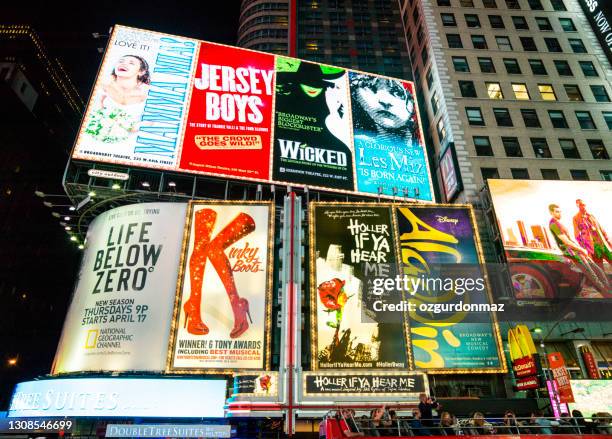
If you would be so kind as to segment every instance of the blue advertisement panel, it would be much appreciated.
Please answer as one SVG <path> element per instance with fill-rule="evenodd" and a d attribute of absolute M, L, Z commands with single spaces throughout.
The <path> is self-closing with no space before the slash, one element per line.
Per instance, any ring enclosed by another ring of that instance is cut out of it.
<path fill-rule="evenodd" d="M 426 153 L 419 122 L 413 83 L 363 73 L 349 72 L 357 185 L 357 191 L 371 194 L 396 195 L 424 200 L 433 200 Z"/>

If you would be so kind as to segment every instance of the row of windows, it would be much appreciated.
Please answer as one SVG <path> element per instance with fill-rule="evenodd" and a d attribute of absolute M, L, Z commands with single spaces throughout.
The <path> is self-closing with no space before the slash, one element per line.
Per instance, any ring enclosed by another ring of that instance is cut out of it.
<path fill-rule="evenodd" d="M 512 44 L 511 39 L 507 36 L 495 36 L 495 42 L 498 50 L 503 51 L 514 51 L 515 47 Z M 473 34 L 470 37 L 473 48 L 479 50 L 489 50 L 489 44 L 485 36 Z M 548 52 L 555 53 L 560 53 L 564 50 L 556 37 L 543 38 Z M 523 50 L 529 52 L 538 52 L 539 50 L 533 37 L 519 37 L 520 42 Z M 575 53 L 588 53 L 586 47 L 581 39 L 577 38 L 568 38 L 568 42 L 574 54 Z M 462 37 L 460 34 L 446 34 L 447 43 L 449 48 L 464 48 Z"/>
<path fill-rule="evenodd" d="M 531 100 L 531 96 L 528 88 L 525 83 L 511 83 L 512 95 L 509 96 L 504 93 L 500 82 L 484 82 L 486 93 L 489 99 L 502 100 L 509 97 L 519 100 Z M 458 81 L 460 93 L 462 97 L 475 98 L 479 98 L 474 81 L 465 81 Z M 559 100 L 552 84 L 538 84 L 538 91 L 542 100 L 553 101 Z M 585 101 L 578 84 L 563 84 L 568 100 L 573 101 Z M 590 85 L 591 92 L 596 102 L 610 102 L 610 98 L 604 85 Z"/>
<path fill-rule="evenodd" d="M 265 3 L 257 4 L 252 6 L 247 9 L 243 9 L 241 13 L 241 17 L 245 15 L 252 15 L 259 12 L 268 11 L 288 11 L 288 4 L 284 2 L 280 2 L 278 3 Z"/>
<path fill-rule="evenodd" d="M 239 45 L 243 45 L 253 40 L 260 39 L 287 39 L 288 31 L 285 29 L 261 29 L 256 31 L 248 32 L 242 36 L 238 43 Z"/>
<path fill-rule="evenodd" d="M 499 179 L 500 177 L 499 172 L 497 168 L 488 168 L 484 167 L 480 169 L 483 180 L 492 179 Z M 588 172 L 586 170 L 570 169 L 570 174 L 573 180 L 578 181 L 586 181 L 590 180 Z M 524 168 L 511 168 L 510 170 L 513 179 L 531 179 L 528 170 Z M 543 180 L 560 180 L 560 179 L 557 169 L 540 169 Z M 601 180 L 612 181 L 612 170 L 600 170 Z"/>
<path fill-rule="evenodd" d="M 258 25 L 269 24 L 274 24 L 280 26 L 286 27 L 288 23 L 288 17 L 285 15 L 265 15 L 263 16 L 257 16 L 250 19 L 241 25 L 239 29 L 239 34 L 250 28 Z"/>
<path fill-rule="evenodd" d="M 511 19 L 515 30 L 529 30 L 530 28 L 526 18 L 523 16 L 512 16 Z M 505 29 L 506 25 L 501 15 L 488 15 L 488 21 L 492 29 Z M 470 28 L 481 28 L 481 22 L 478 14 L 464 14 L 466 26 Z M 554 31 L 553 27 L 550 21 L 547 17 L 535 17 L 535 21 L 540 31 Z M 454 13 L 440 13 L 443 26 L 448 27 L 457 27 L 457 21 Z M 571 18 L 558 18 L 561 28 L 565 32 L 577 32 L 576 26 Z"/>
<path fill-rule="evenodd" d="M 524 157 L 518 137 L 506 137 L 502 136 L 501 139 L 506 156 L 516 158 Z M 558 141 L 564 158 L 571 159 L 581 159 L 581 156 L 573 138 L 560 138 Z M 530 143 L 536 158 L 553 158 L 546 138 L 530 138 Z M 490 138 L 487 136 L 473 136 L 473 141 L 477 156 L 494 156 Z M 587 143 L 593 159 L 609 160 L 609 157 L 605 145 L 601 139 L 587 139 Z"/>
<path fill-rule="evenodd" d="M 474 0 L 448 0 L 437 0 L 438 6 L 447 6 L 449 7 L 454 5 L 465 8 L 466 7 L 475 8 Z M 563 0 L 550 0 L 551 9 L 555 11 L 567 11 Z M 531 10 L 544 10 L 541 0 L 527 0 L 527 4 Z M 517 0 L 504 0 L 505 4 L 508 9 L 521 9 L 521 3 Z M 487 8 L 498 8 L 497 1 L 495 0 L 482 0 L 482 7 Z"/>
<path fill-rule="evenodd" d="M 569 62 L 565 60 L 553 60 L 555 68 L 559 76 L 565 76 L 570 77 L 575 76 Z M 452 60 L 455 72 L 469 73 L 471 70 L 467 57 L 463 56 L 453 56 Z M 541 59 L 528 59 L 529 66 L 533 75 L 543 76 L 548 74 L 546 67 Z M 523 74 L 519 61 L 514 58 L 503 58 L 503 64 L 508 74 Z M 492 58 L 488 57 L 479 57 L 477 58 L 481 73 L 496 73 L 496 68 Z M 577 61 L 582 73 L 586 77 L 599 77 L 598 73 L 594 65 L 591 61 Z"/>
<path fill-rule="evenodd" d="M 498 127 L 515 127 L 509 108 L 493 108 L 492 110 Z M 574 111 L 577 122 L 580 128 L 584 130 L 598 130 L 590 111 Z M 486 126 L 485 118 L 480 107 L 466 107 L 465 110 L 469 125 L 474 126 Z M 541 126 L 536 110 L 532 109 L 521 109 L 520 112 L 526 127 L 540 128 Z M 562 110 L 548 110 L 549 115 L 551 122 L 555 128 L 569 128 L 565 116 Z M 612 129 L 612 112 L 603 112 L 604 119 L 609 129 Z"/>

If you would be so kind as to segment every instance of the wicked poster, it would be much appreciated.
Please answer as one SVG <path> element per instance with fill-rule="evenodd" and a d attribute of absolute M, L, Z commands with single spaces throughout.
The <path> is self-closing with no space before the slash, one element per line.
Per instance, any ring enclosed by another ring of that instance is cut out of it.
<path fill-rule="evenodd" d="M 434 370 L 438 372 L 472 372 L 476 369 L 485 372 L 498 372 L 506 368 L 500 360 L 500 339 L 493 315 L 490 311 L 490 298 L 487 281 L 479 252 L 477 233 L 470 206 L 406 206 L 395 208 L 398 229 L 402 274 L 418 282 L 419 287 L 412 291 L 410 300 L 416 308 L 409 312 L 409 328 L 413 361 L 416 369 Z M 442 305 L 448 306 L 449 311 L 445 312 Z"/>
<path fill-rule="evenodd" d="M 277 57 L 276 66 L 276 113 L 274 137 L 273 172 L 273 179 L 277 181 L 296 183 L 304 185 L 330 187 L 354 191 L 353 166 L 349 112 L 347 70 L 288 58 Z"/>
<path fill-rule="evenodd" d="M 312 203 L 310 213 L 311 283 L 311 304 L 313 311 L 313 334 L 312 353 L 315 369 L 339 369 L 358 368 L 379 369 L 408 367 L 401 312 L 395 314 L 399 319 L 387 319 L 387 314 L 372 312 L 372 302 L 377 300 L 371 280 L 379 275 L 393 277 L 397 266 L 390 206 L 378 207 L 329 203 L 322 204 Z"/>
<path fill-rule="evenodd" d="M 267 365 L 266 357 L 270 322 L 269 313 L 271 289 L 271 235 L 273 228 L 273 206 L 267 202 L 192 202 L 188 216 L 189 220 L 184 239 L 183 252 L 174 315 L 174 325 L 169 370 L 173 372 L 184 372 L 206 370 L 264 369 Z"/>

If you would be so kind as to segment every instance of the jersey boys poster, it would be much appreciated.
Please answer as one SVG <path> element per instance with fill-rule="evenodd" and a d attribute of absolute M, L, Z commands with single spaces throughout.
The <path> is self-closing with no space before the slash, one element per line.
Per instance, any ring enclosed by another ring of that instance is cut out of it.
<path fill-rule="evenodd" d="M 374 298 L 369 280 L 378 273 L 391 274 L 397 265 L 391 212 L 388 206 L 377 207 L 334 204 L 311 204 L 311 303 L 313 327 L 313 361 L 317 369 L 362 368 L 374 369 L 389 368 L 406 368 L 408 364 L 404 339 L 403 319 L 393 322 L 377 318 L 381 316 L 373 311 L 369 305 Z"/>
<path fill-rule="evenodd" d="M 116 26 L 109 43 L 73 152 L 73 158 L 158 168 L 176 169 L 183 128 L 198 42 L 194 40 L 135 29 Z"/>
<path fill-rule="evenodd" d="M 183 245 L 183 256 L 175 308 L 170 371 L 183 372 L 211 369 L 223 370 L 236 369 L 266 369 L 267 363 L 270 319 L 271 271 L 273 220 L 273 204 L 265 202 L 242 203 L 204 202 L 194 202 L 190 205 L 189 222 Z"/>
<path fill-rule="evenodd" d="M 502 372 L 506 366 L 500 356 L 501 340 L 492 310 L 487 279 L 481 262 L 479 244 L 470 206 L 439 205 L 435 206 L 369 203 L 310 203 L 310 280 L 311 308 L 317 312 L 312 317 L 312 352 L 315 369 L 365 368 L 412 368 L 440 372 Z M 459 311 L 454 313 L 434 308 L 446 304 L 460 305 Z M 463 304 L 485 305 L 480 311 L 464 312 Z"/>
<path fill-rule="evenodd" d="M 187 170 L 204 171 L 212 174 L 234 177 L 244 177 L 268 180 L 269 174 L 274 68 L 274 56 L 267 54 L 201 42 L 199 54 L 181 160 L 181 168 Z"/>
<path fill-rule="evenodd" d="M 405 81 L 354 72 L 349 72 L 353 130 L 357 183 L 357 191 L 373 194 L 396 195 L 425 200 L 432 200 L 432 194 L 425 146 L 420 128 L 413 84 Z"/>
<path fill-rule="evenodd" d="M 402 274 L 426 286 L 416 289 L 410 300 L 417 306 L 416 310 L 409 312 L 409 329 L 414 364 L 417 369 L 458 372 L 462 370 L 469 371 L 477 370 L 497 372 L 504 368 L 499 356 L 501 343 L 494 315 L 486 310 L 491 302 L 488 283 L 481 260 L 477 232 L 470 206 L 408 206 L 395 209 L 398 231 Z M 431 312 L 429 305 L 459 305 L 459 311 L 441 312 Z M 464 305 L 484 305 L 481 311 L 465 311 Z"/>
<path fill-rule="evenodd" d="M 317 186 L 332 185 L 340 189 L 354 190 L 353 167 L 353 156 L 350 135 L 350 122 L 348 110 L 348 89 L 347 70 L 288 58 L 277 57 L 276 104 L 276 118 L 274 147 L 273 176 L 274 180 Z"/>
<path fill-rule="evenodd" d="M 169 334 L 182 238 L 182 231 L 187 205 L 182 203 L 143 203 L 136 205 L 129 205 L 110 210 L 97 217 L 89 227 L 86 247 L 75 291 L 65 321 L 52 372 L 56 374 L 80 371 L 144 371 L 159 372 L 165 369 Z"/>

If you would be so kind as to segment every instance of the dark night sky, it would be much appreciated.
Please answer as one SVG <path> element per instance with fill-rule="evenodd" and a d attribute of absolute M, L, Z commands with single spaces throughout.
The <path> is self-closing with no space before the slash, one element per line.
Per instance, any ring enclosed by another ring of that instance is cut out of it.
<path fill-rule="evenodd" d="M 52 54 L 58 57 L 66 67 L 85 101 L 94 82 L 96 72 L 102 57 L 96 48 L 105 46 L 107 39 L 93 39 L 92 33 L 108 34 L 109 28 L 115 24 L 120 24 L 172 34 L 233 45 L 236 43 L 240 1 L 236 0 L 165 1 L 149 0 L 144 2 L 136 1 L 105 1 L 101 2 L 69 1 L 37 1 L 31 2 L 21 0 L 3 6 L 0 21 L 4 24 L 30 24 L 38 32 Z"/>

